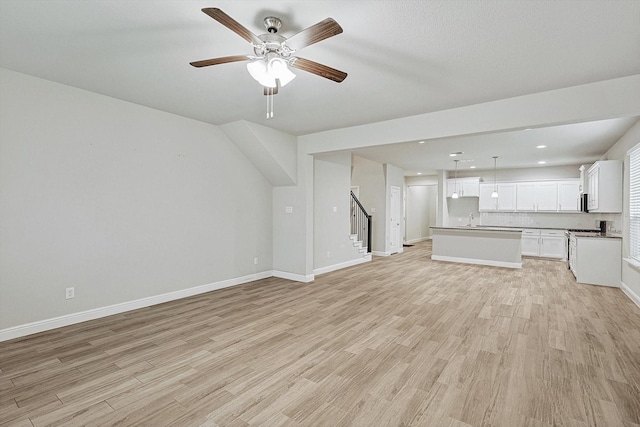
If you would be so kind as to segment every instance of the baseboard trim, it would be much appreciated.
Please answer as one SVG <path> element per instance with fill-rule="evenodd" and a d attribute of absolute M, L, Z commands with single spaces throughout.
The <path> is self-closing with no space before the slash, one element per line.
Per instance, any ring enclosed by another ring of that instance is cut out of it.
<path fill-rule="evenodd" d="M 432 255 L 431 258 L 432 260 L 441 261 L 463 263 L 468 264 L 483 265 L 499 267 L 514 268 L 522 268 L 522 263 L 487 260 L 471 259 L 465 258 L 444 256 L 436 255 Z"/>
<path fill-rule="evenodd" d="M 639 307 L 640 307 L 640 296 L 637 294 L 623 282 L 621 280 L 620 285 L 620 287 L 625 294 Z"/>
<path fill-rule="evenodd" d="M 190 288 L 111 305 L 34 322 L 0 330 L 0 342 L 79 323 L 151 306 L 196 295 L 242 284 L 274 276 L 271 271 L 263 272 Z"/>
<path fill-rule="evenodd" d="M 413 244 L 418 243 L 424 241 L 430 240 L 433 238 L 429 237 L 424 237 L 422 238 L 412 239 L 405 242 L 407 244 Z"/>
<path fill-rule="evenodd" d="M 390 256 L 391 254 L 391 252 L 390 252 L 372 251 L 372 255 L 377 256 Z"/>
<path fill-rule="evenodd" d="M 361 258 L 360 258 L 328 266 L 319 268 L 314 270 L 314 275 L 318 275 L 334 271 L 356 265 L 371 261 L 371 256 L 366 256 Z"/>
<path fill-rule="evenodd" d="M 275 270 L 272 272 L 272 276 L 285 279 L 306 283 L 310 282 L 314 280 L 314 274 L 308 275 L 303 275 Z"/>

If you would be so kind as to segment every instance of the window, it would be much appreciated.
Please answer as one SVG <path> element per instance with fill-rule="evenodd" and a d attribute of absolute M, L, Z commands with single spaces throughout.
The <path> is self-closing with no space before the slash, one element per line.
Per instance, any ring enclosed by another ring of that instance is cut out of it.
<path fill-rule="evenodd" d="M 629 151 L 630 159 L 630 188 L 629 192 L 630 208 L 630 256 L 637 261 L 640 261 L 640 144 L 638 144 Z"/>

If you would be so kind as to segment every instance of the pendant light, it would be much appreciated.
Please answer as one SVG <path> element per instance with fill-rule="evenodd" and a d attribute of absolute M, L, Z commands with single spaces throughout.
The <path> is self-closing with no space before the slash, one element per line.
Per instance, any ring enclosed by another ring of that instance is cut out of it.
<path fill-rule="evenodd" d="M 457 171 L 458 161 L 460 161 L 456 159 L 455 161 L 454 159 L 455 165 L 455 172 L 454 187 L 454 191 L 451 197 L 456 200 L 459 196 L 457 190 Z"/>
<path fill-rule="evenodd" d="M 497 183 L 496 177 L 497 165 L 497 160 L 498 156 L 493 156 L 494 162 L 494 190 L 491 195 L 492 198 L 498 198 Z"/>

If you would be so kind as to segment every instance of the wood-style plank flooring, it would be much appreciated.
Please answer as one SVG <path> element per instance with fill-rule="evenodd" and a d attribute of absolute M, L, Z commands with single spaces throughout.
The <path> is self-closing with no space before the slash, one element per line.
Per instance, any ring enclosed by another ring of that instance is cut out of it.
<path fill-rule="evenodd" d="M 640 310 L 618 289 L 577 284 L 563 262 L 526 258 L 522 270 L 432 262 L 428 241 L 405 249 L 405 253 L 323 275 L 308 285 L 272 278 L 6 342 L 0 344 L 0 425 L 31 426 L 125 425 L 130 426 L 459 426 L 506 427 L 559 426 L 640 426 Z"/>

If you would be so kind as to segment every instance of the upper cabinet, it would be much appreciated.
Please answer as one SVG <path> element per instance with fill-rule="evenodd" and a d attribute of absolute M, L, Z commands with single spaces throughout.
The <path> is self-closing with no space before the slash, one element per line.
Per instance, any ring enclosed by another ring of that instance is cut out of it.
<path fill-rule="evenodd" d="M 587 171 L 587 179 L 588 187 L 586 192 L 588 193 L 588 208 L 590 212 L 609 213 L 622 213 L 622 200 L 623 184 L 622 161 L 614 160 L 609 161 L 599 161 L 593 164 Z"/>
<path fill-rule="evenodd" d="M 480 186 L 479 207 L 479 211 L 501 211 L 512 212 L 516 210 L 516 183 L 499 183 L 495 184 L 489 183 L 482 183 Z M 491 195 L 496 188 L 498 193 L 498 198 L 491 197 Z"/>
<path fill-rule="evenodd" d="M 570 180 L 530 182 L 504 183 L 491 184 L 487 183 L 480 184 L 480 190 L 479 211 L 507 211 L 530 212 L 579 212 L 579 179 Z M 497 185 L 499 198 L 489 197 Z"/>
<path fill-rule="evenodd" d="M 516 210 L 521 211 L 546 212 L 556 212 L 558 209 L 558 182 L 524 182 L 522 183 L 517 183 Z"/>
<path fill-rule="evenodd" d="M 575 212 L 580 211 L 580 195 L 582 186 L 580 181 L 563 181 L 558 183 L 558 211 Z"/>
<path fill-rule="evenodd" d="M 451 197 L 454 192 L 457 192 L 459 197 L 479 197 L 479 193 L 480 177 L 473 177 L 470 178 L 447 179 L 447 197 Z"/>

